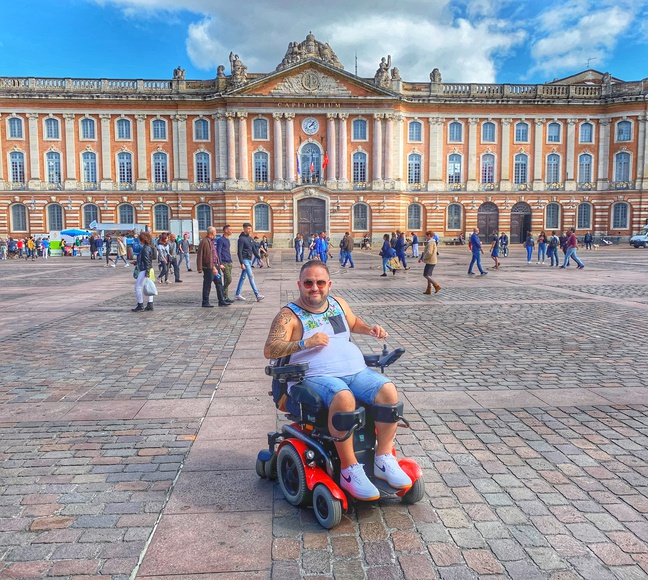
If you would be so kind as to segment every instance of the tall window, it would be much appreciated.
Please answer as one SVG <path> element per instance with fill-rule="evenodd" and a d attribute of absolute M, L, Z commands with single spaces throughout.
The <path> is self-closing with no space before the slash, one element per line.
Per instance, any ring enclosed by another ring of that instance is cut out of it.
<path fill-rule="evenodd" d="M 23 139 L 23 126 L 22 119 L 18 117 L 11 117 L 8 122 L 9 138 L 19 139 Z"/>
<path fill-rule="evenodd" d="M 366 183 L 367 179 L 367 155 L 362 152 L 355 152 L 352 157 L 353 167 L 353 183 Z"/>
<path fill-rule="evenodd" d="M 527 183 L 528 177 L 528 156 L 524 154 L 517 154 L 514 159 L 514 183 L 519 185 Z"/>
<path fill-rule="evenodd" d="M 90 229 L 90 223 L 99 221 L 99 213 L 97 205 L 93 204 L 86 204 L 83 208 L 83 225 L 84 229 Z"/>
<path fill-rule="evenodd" d="M 48 227 L 50 231 L 60 231 L 64 229 L 63 216 L 63 211 L 62 207 L 58 204 L 50 204 L 48 207 Z"/>
<path fill-rule="evenodd" d="M 557 122 L 553 122 L 548 125 L 547 134 L 547 138 L 548 142 L 560 142 L 561 134 L 561 129 L 560 124 L 556 123 Z"/>
<path fill-rule="evenodd" d="M 560 181 L 560 156 L 557 154 L 551 154 L 547 156 L 547 175 L 546 179 L 548 183 L 556 183 Z"/>
<path fill-rule="evenodd" d="M 593 143 L 593 125 L 588 122 L 585 123 L 581 124 L 580 129 L 580 143 Z"/>
<path fill-rule="evenodd" d="M 352 124 L 352 140 L 357 141 L 367 141 L 367 121 L 363 119 L 355 119 Z"/>
<path fill-rule="evenodd" d="M 321 153 L 319 147 L 313 143 L 309 143 L 302 148 L 300 156 L 300 167 L 303 183 L 318 183 L 321 173 Z"/>
<path fill-rule="evenodd" d="M 421 184 L 421 172 L 422 156 L 418 154 L 410 154 L 408 157 L 408 184 Z"/>
<path fill-rule="evenodd" d="M 153 140 L 167 140 L 167 128 L 166 121 L 159 119 L 152 120 Z"/>
<path fill-rule="evenodd" d="M 422 229 L 422 213 L 420 204 L 412 204 L 408 206 L 408 225 L 408 229 L 414 231 Z"/>
<path fill-rule="evenodd" d="M 27 210 L 25 206 L 21 204 L 15 204 L 11 206 L 11 229 L 14 231 L 18 231 L 22 232 L 28 230 L 27 223 Z"/>
<path fill-rule="evenodd" d="M 196 119 L 194 123 L 194 137 L 196 141 L 209 141 L 209 122 L 205 119 Z"/>
<path fill-rule="evenodd" d="M 81 135 L 82 139 L 95 139 L 95 123 L 93 119 L 89 118 L 85 118 L 81 120 Z"/>
<path fill-rule="evenodd" d="M 196 182 L 204 184 L 210 183 L 210 157 L 208 153 L 204 152 L 200 152 L 195 155 L 196 169 Z"/>
<path fill-rule="evenodd" d="M 129 204 L 121 204 L 118 209 L 118 213 L 119 223 L 124 224 L 131 224 L 135 223 L 135 214 L 134 207 Z"/>
<path fill-rule="evenodd" d="M 169 209 L 167 205 L 163 204 L 158 204 L 154 206 L 154 230 L 161 232 L 165 232 L 169 230 Z"/>
<path fill-rule="evenodd" d="M 450 142 L 462 142 L 462 124 L 456 121 L 450 123 L 449 128 L 449 136 L 448 138 Z"/>
<path fill-rule="evenodd" d="M 86 152 L 82 154 L 82 168 L 83 182 L 88 183 L 97 183 L 97 173 L 96 154 L 92 152 Z"/>
<path fill-rule="evenodd" d="M 485 154 L 482 156 L 481 173 L 481 182 L 486 184 L 490 183 L 494 183 L 494 178 L 495 156 L 492 154 Z"/>
<path fill-rule="evenodd" d="M 254 231 L 270 231 L 270 215 L 269 206 L 263 203 L 259 203 L 254 208 Z"/>
<path fill-rule="evenodd" d="M 628 229 L 629 225 L 629 204 L 625 202 L 620 202 L 613 205 L 612 220 L 612 227 L 615 229 Z"/>
<path fill-rule="evenodd" d="M 409 123 L 408 140 L 411 142 L 418 142 L 422 141 L 422 123 L 418 121 L 413 121 Z"/>
<path fill-rule="evenodd" d="M 625 152 L 621 152 L 616 155 L 615 160 L 615 181 L 619 182 L 624 181 L 630 181 L 630 154 Z"/>
<path fill-rule="evenodd" d="M 618 141 L 631 141 L 631 121 L 622 121 L 617 124 L 616 139 Z"/>
<path fill-rule="evenodd" d="M 131 127 L 130 120 L 126 119 L 118 119 L 116 123 L 117 131 L 117 138 L 124 140 L 131 140 Z"/>
<path fill-rule="evenodd" d="M 545 225 L 546 229 L 559 229 L 560 225 L 560 208 L 559 204 L 555 203 L 550 203 L 547 205 L 546 212 Z"/>
<path fill-rule="evenodd" d="M 485 122 L 482 126 L 482 142 L 488 142 L 490 143 L 495 142 L 495 124 L 492 122 Z"/>
<path fill-rule="evenodd" d="M 196 209 L 196 214 L 198 222 L 198 226 L 199 230 L 203 231 L 212 225 L 212 208 L 207 204 L 199 204 Z"/>
<path fill-rule="evenodd" d="M 515 126 L 515 141 L 518 142 L 525 142 L 525 143 L 529 141 L 529 127 L 528 123 L 524 122 L 518 122 Z"/>
<path fill-rule="evenodd" d="M 354 204 L 353 211 L 353 231 L 366 231 L 369 229 L 368 222 L 368 208 L 366 204 L 362 203 Z"/>
<path fill-rule="evenodd" d="M 45 120 L 45 138 L 47 139 L 56 140 L 60 139 L 59 123 L 58 119 L 53 118 L 49 118 Z"/>
<path fill-rule="evenodd" d="M 461 155 L 457 154 L 451 154 L 448 158 L 448 183 L 461 183 L 461 166 L 462 162 Z"/>
<path fill-rule="evenodd" d="M 587 203 L 582 203 L 578 205 L 577 214 L 577 229 L 591 229 L 591 222 L 592 208 L 591 204 Z"/>
<path fill-rule="evenodd" d="M 267 140 L 269 131 L 268 128 L 268 123 L 267 119 L 263 118 L 257 118 L 253 120 L 252 128 L 253 130 L 253 139 L 258 140 Z"/>
<path fill-rule="evenodd" d="M 168 175 L 167 154 L 159 152 L 153 155 L 154 182 L 158 184 L 168 184 Z M 159 228 L 155 228 L 159 231 Z"/>
<path fill-rule="evenodd" d="M 256 152 L 253 157 L 254 165 L 254 179 L 255 183 L 261 183 L 266 184 L 269 180 L 269 172 L 268 168 L 269 162 L 269 157 L 268 153 L 264 152 Z"/>
<path fill-rule="evenodd" d="M 25 169 L 24 154 L 21 152 L 11 152 L 10 155 L 11 179 L 11 183 L 25 183 Z"/>
<path fill-rule="evenodd" d="M 578 180 L 579 183 L 592 183 L 592 155 L 588 154 L 581 154 L 579 157 L 578 169 L 579 167 Z"/>
<path fill-rule="evenodd" d="M 61 168 L 60 153 L 56 152 L 48 152 L 46 155 L 46 162 L 47 182 L 51 184 L 61 184 Z"/>
<path fill-rule="evenodd" d="M 132 185 L 133 181 L 132 166 L 132 154 L 127 152 L 123 152 L 118 154 L 117 158 L 118 162 L 118 178 L 120 184 L 128 185 Z"/>
<path fill-rule="evenodd" d="M 447 230 L 462 230 L 462 206 L 457 203 L 453 203 L 448 206 L 447 211 Z"/>

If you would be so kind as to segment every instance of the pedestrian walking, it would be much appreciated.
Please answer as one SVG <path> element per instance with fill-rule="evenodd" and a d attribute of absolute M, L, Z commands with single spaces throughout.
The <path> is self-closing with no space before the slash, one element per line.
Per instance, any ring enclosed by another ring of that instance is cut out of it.
<path fill-rule="evenodd" d="M 260 239 L 259 249 L 259 253 L 262 261 L 264 261 L 267 268 L 270 268 L 269 255 L 269 245 L 267 237 L 265 235 Z"/>
<path fill-rule="evenodd" d="M 135 284 L 135 290 L 137 302 L 137 306 L 131 310 L 134 312 L 139 312 L 144 310 L 149 311 L 153 311 L 153 295 L 147 296 L 147 305 L 145 309 L 143 305 L 144 299 L 143 288 L 147 278 L 149 278 L 152 269 L 154 249 L 151 234 L 144 231 L 139 234 L 138 239 L 140 243 L 140 250 L 137 257 L 137 262 L 138 275 Z"/>
<path fill-rule="evenodd" d="M 532 262 L 532 258 L 533 250 L 535 243 L 532 232 L 528 232 L 524 245 L 526 250 L 527 256 L 527 263 L 529 266 Z"/>
<path fill-rule="evenodd" d="M 382 263 L 383 273 L 381 274 L 382 278 L 387 276 L 387 270 L 391 271 L 394 276 L 397 269 L 390 264 L 390 260 L 396 257 L 396 252 L 391 245 L 390 237 L 389 234 L 384 234 L 383 239 L 383 244 L 379 254 L 382 259 Z"/>
<path fill-rule="evenodd" d="M 342 240 L 341 250 L 343 255 L 342 258 L 342 267 L 346 267 L 347 263 L 350 263 L 350 268 L 354 268 L 354 265 L 352 257 L 353 245 L 353 239 L 347 230 Z"/>
<path fill-rule="evenodd" d="M 560 246 L 560 241 L 555 231 L 552 231 L 551 236 L 548 237 L 548 243 L 547 254 L 551 259 L 550 266 L 554 267 L 559 267 L 559 262 L 558 249 Z"/>
<path fill-rule="evenodd" d="M 297 233 L 294 239 L 295 259 L 296 263 L 303 262 L 304 258 L 304 241 L 301 233 Z"/>
<path fill-rule="evenodd" d="M 587 250 L 591 250 L 593 246 L 593 237 L 590 231 L 587 231 L 585 235 L 583 240 L 585 244 L 585 249 Z"/>
<path fill-rule="evenodd" d="M 241 274 L 238 282 L 235 299 L 241 301 L 247 300 L 241 294 L 246 277 L 249 278 L 250 285 L 255 295 L 257 302 L 262 301 L 265 297 L 258 290 L 256 286 L 252 269 L 252 258 L 260 259 L 258 250 L 250 234 L 252 230 L 252 225 L 247 222 L 243 224 L 243 232 L 239 235 L 237 253 L 241 268 Z"/>
<path fill-rule="evenodd" d="M 174 278 L 175 283 L 182 283 L 182 280 L 180 278 L 179 255 L 178 250 L 178 241 L 176 236 L 174 233 L 170 233 L 169 236 L 168 249 L 169 247 L 169 266 L 173 268 Z"/>
<path fill-rule="evenodd" d="M 479 228 L 475 228 L 469 239 L 469 247 L 472 254 L 472 258 L 468 270 L 468 275 L 474 275 L 473 266 L 476 264 L 481 275 L 485 275 L 488 273 L 483 270 L 481 262 L 481 255 L 484 254 L 481 241 L 479 237 Z"/>
<path fill-rule="evenodd" d="M 414 258 L 418 258 L 419 256 L 419 239 L 416 233 L 417 232 L 411 232 L 411 237 L 412 257 Z"/>
<path fill-rule="evenodd" d="M 578 265 L 577 268 L 582 270 L 585 266 L 584 265 L 577 255 L 577 250 L 578 242 L 577 238 L 573 229 L 569 228 L 566 233 L 566 251 L 563 265 L 559 267 L 563 269 L 568 265 L 570 258 L 574 259 Z"/>
<path fill-rule="evenodd" d="M 43 259 L 48 259 L 49 255 L 49 245 L 50 247 L 49 241 L 46 237 L 41 240 L 41 255 Z"/>
<path fill-rule="evenodd" d="M 545 262 L 547 247 L 547 237 L 543 229 L 538 236 L 537 242 L 538 246 L 537 255 L 537 264 L 544 264 Z"/>
<path fill-rule="evenodd" d="M 35 259 L 36 245 L 33 236 L 30 236 L 27 240 L 27 250 L 25 259 L 27 260 L 31 257 L 32 261 L 36 260 Z"/>
<path fill-rule="evenodd" d="M 179 243 L 178 246 L 179 260 L 181 264 L 184 261 L 188 271 L 192 271 L 190 263 L 190 253 L 189 234 L 185 232 L 182 239 Z"/>
<path fill-rule="evenodd" d="M 104 267 L 108 267 L 112 261 L 110 258 L 110 256 L 112 249 L 112 239 L 110 235 L 111 234 L 106 234 L 103 241 L 104 243 L 106 263 L 105 263 Z"/>
<path fill-rule="evenodd" d="M 230 243 L 229 239 L 232 233 L 232 227 L 227 223 L 223 228 L 223 235 L 215 241 L 219 262 L 222 266 L 221 270 L 224 296 L 225 301 L 231 304 L 235 301 L 229 298 L 229 287 L 232 281 L 232 267 L 233 269 Z"/>
<path fill-rule="evenodd" d="M 97 234 L 95 238 L 95 243 L 96 249 L 97 259 L 102 260 L 103 258 L 104 244 L 103 240 L 100 235 Z"/>
<path fill-rule="evenodd" d="M 128 268 L 130 265 L 126 259 L 127 253 L 127 249 L 125 241 L 123 236 L 118 236 L 117 241 L 117 254 L 111 267 L 116 267 L 116 266 L 120 259 L 124 261 L 124 267 Z"/>
<path fill-rule="evenodd" d="M 315 258 L 316 254 L 316 247 L 317 237 L 315 234 L 311 234 L 310 239 L 309 246 L 309 251 L 308 258 L 307 258 L 309 261 Z"/>
<path fill-rule="evenodd" d="M 494 229 L 493 233 L 493 237 L 490 250 L 490 254 L 495 264 L 494 269 L 498 270 L 500 265 L 499 256 L 499 238 L 498 231 Z"/>
<path fill-rule="evenodd" d="M 405 232 L 399 232 L 395 242 L 394 248 L 396 252 L 396 255 L 406 271 L 410 269 L 407 265 L 405 254 L 405 252 L 407 245 L 405 238 Z"/>
<path fill-rule="evenodd" d="M 197 271 L 203 274 L 202 301 L 201 307 L 206 308 L 213 308 L 209 301 L 212 282 L 216 287 L 219 307 L 231 306 L 231 302 L 227 302 L 225 298 L 222 281 L 222 274 L 223 268 L 219 261 L 218 254 L 214 240 L 216 232 L 216 228 L 210 225 L 207 229 L 206 236 L 200 242 L 197 253 Z"/>
<path fill-rule="evenodd" d="M 320 261 L 326 263 L 328 259 L 329 255 L 329 242 L 325 231 L 322 231 L 316 239 L 315 244 L 315 257 L 319 257 Z"/>
<path fill-rule="evenodd" d="M 436 283 L 432 277 L 433 272 L 438 260 L 437 249 L 437 244 L 434 239 L 434 233 L 429 231 L 426 234 L 426 245 L 422 256 L 418 259 L 418 263 L 423 262 L 425 265 L 423 273 L 423 277 L 427 280 L 427 287 L 423 294 L 430 295 L 433 286 L 436 294 L 438 292 L 443 288 L 438 284 Z"/>
<path fill-rule="evenodd" d="M 509 240 L 507 234 L 503 232 L 500 236 L 499 239 L 499 243 L 502 257 L 508 257 L 508 250 Z"/>
<path fill-rule="evenodd" d="M 159 283 L 169 284 L 168 278 L 170 263 L 170 258 L 168 242 L 168 235 L 164 233 L 160 235 L 157 245 L 158 255 L 159 276 L 158 274 Z"/>

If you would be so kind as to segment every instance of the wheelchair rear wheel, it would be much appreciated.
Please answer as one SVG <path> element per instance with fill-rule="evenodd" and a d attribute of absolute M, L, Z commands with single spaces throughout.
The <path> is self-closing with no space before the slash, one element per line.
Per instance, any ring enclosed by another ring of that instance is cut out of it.
<path fill-rule="evenodd" d="M 412 486 L 402 498 L 403 503 L 408 504 L 414 504 L 422 500 L 424 496 L 425 492 L 425 487 L 424 482 L 422 477 L 421 477 L 415 481 Z"/>
<path fill-rule="evenodd" d="M 342 515 L 342 506 L 340 500 L 334 498 L 330 491 L 325 485 L 320 483 L 316 485 L 313 491 L 313 506 L 316 517 L 321 526 L 327 529 L 332 529 L 340 523 Z"/>
<path fill-rule="evenodd" d="M 290 444 L 286 444 L 279 450 L 277 461 L 277 473 L 280 486 L 283 493 L 287 501 L 294 506 L 306 506 L 310 502 L 311 494 L 307 486 L 304 466 L 298 451 Z"/>

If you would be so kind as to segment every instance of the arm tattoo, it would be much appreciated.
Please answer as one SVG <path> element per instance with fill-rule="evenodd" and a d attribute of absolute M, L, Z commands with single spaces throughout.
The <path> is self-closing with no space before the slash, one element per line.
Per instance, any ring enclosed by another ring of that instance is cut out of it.
<path fill-rule="evenodd" d="M 273 322 L 265 345 L 268 350 L 269 358 L 279 358 L 290 355 L 299 350 L 299 346 L 298 341 L 289 341 L 290 337 L 288 334 L 288 326 L 293 316 L 292 312 L 282 310 L 275 318 Z"/>

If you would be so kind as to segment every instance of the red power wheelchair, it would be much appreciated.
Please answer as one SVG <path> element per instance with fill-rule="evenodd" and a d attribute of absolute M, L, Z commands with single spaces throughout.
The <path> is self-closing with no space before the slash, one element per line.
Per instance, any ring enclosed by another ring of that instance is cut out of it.
<path fill-rule="evenodd" d="M 328 430 L 328 410 L 321 398 L 314 390 L 300 383 L 308 367 L 307 363 L 289 365 L 286 357 L 266 367 L 266 374 L 273 378 L 273 397 L 276 403 L 284 397 L 287 416 L 293 423 L 284 425 L 280 432 L 268 433 L 268 448 L 259 452 L 256 463 L 256 473 L 260 478 L 277 479 L 284 496 L 290 504 L 303 507 L 312 505 L 318 522 L 328 530 L 340 523 L 343 511 L 348 511 L 351 498 L 339 486 L 340 464 L 334 443 L 353 437 L 355 454 L 368 476 L 383 495 L 398 495 L 406 504 L 414 504 L 424 497 L 425 491 L 421 467 L 411 458 L 402 458 L 397 462 L 413 482 L 408 490 L 393 489 L 387 482 L 373 477 L 373 471 L 376 437 L 375 422 L 397 423 L 409 429 L 409 423 L 403 416 L 403 404 L 389 405 L 367 405 L 360 402 L 355 411 L 336 413 L 331 420 L 336 430 L 346 433 L 341 439 L 331 436 Z M 383 370 L 401 357 L 405 351 L 402 347 L 388 353 L 386 345 L 380 355 L 364 355 L 367 366 Z M 287 396 L 287 383 L 296 381 Z"/>

